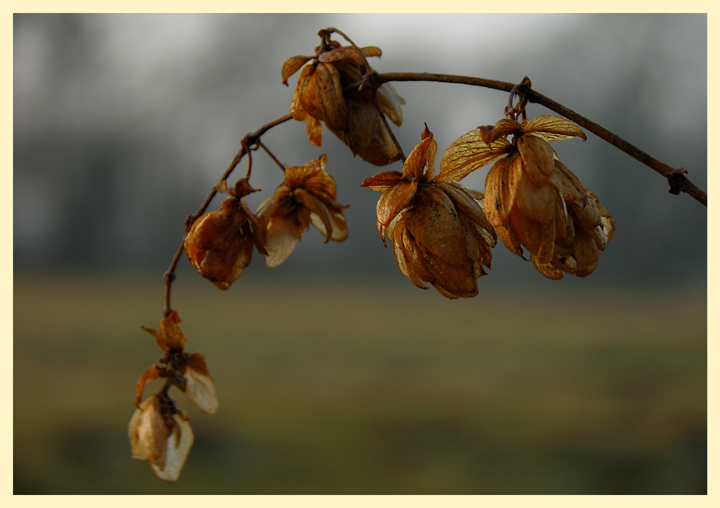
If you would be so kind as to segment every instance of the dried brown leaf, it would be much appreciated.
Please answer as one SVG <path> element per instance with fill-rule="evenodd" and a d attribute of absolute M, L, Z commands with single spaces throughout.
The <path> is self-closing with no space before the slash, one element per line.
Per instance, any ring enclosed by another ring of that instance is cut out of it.
<path fill-rule="evenodd" d="M 435 181 L 453 181 L 458 182 L 470 173 L 488 164 L 509 151 L 512 147 L 506 139 L 499 139 L 494 141 L 488 146 L 482 138 L 481 132 L 476 129 L 455 140 L 443 154 L 440 161 L 440 169 Z"/>
<path fill-rule="evenodd" d="M 587 135 L 574 123 L 562 117 L 549 115 L 544 115 L 533 118 L 525 125 L 524 130 L 527 133 L 531 133 L 536 136 L 540 137 L 546 141 L 552 141 L 568 139 L 574 137 L 580 137 L 585 140 Z"/>
<path fill-rule="evenodd" d="M 290 58 L 285 61 L 282 67 L 282 83 L 288 87 L 287 79 L 291 76 L 298 70 L 306 63 L 311 59 L 311 57 L 301 56 L 295 56 Z"/>

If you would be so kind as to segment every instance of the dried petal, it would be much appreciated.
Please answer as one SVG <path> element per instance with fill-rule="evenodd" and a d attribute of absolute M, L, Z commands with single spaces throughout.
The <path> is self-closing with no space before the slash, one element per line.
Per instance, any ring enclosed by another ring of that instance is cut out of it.
<path fill-rule="evenodd" d="M 343 130 L 346 124 L 346 109 L 338 70 L 332 65 L 319 63 L 316 67 L 305 90 L 299 94 L 300 103 L 306 112 L 317 119 L 324 121 L 330 129 Z"/>
<path fill-rule="evenodd" d="M 131 418 L 128 429 L 128 434 L 131 446 L 132 457 L 144 460 L 158 460 L 164 457 L 164 452 L 163 448 L 167 441 L 168 431 L 164 424 L 157 399 L 157 395 L 153 394 L 142 402 L 138 407 Z"/>
<path fill-rule="evenodd" d="M 266 249 L 268 253 L 264 258 L 267 268 L 273 268 L 279 266 L 293 251 L 297 243 L 295 220 L 292 216 L 280 216 L 271 218 L 267 224 L 267 234 Z"/>
<path fill-rule="evenodd" d="M 528 251 L 532 254 L 537 254 L 541 239 L 541 229 L 542 225 L 538 222 L 524 216 L 516 207 L 511 212 L 509 216 L 509 228 L 513 234 Z"/>
<path fill-rule="evenodd" d="M 497 139 L 516 133 L 522 129 L 522 125 L 515 121 L 508 119 L 500 119 L 493 127 L 489 137 L 486 143 L 491 143 Z"/>
<path fill-rule="evenodd" d="M 366 57 L 378 57 L 382 56 L 382 51 L 379 47 L 373 46 L 368 46 L 360 48 Z"/>
<path fill-rule="evenodd" d="M 539 262 L 537 256 L 531 254 L 531 260 L 533 264 L 540 273 L 546 277 L 555 280 L 559 280 L 563 278 L 563 271 L 555 266 L 551 263 L 544 264 Z"/>
<path fill-rule="evenodd" d="M 519 180 L 521 177 L 521 161 L 519 157 L 507 157 L 499 160 L 493 165 L 486 178 L 485 186 L 487 207 L 486 208 L 486 214 L 489 221 L 492 225 L 496 227 L 507 223 L 509 214 L 512 209 L 515 205 Z"/>
<path fill-rule="evenodd" d="M 379 199 L 377 205 L 377 215 L 378 221 L 381 225 L 386 227 L 395 217 L 399 212 L 407 207 L 415 195 L 418 185 L 418 181 L 409 182 L 403 179 L 383 193 Z"/>
<path fill-rule="evenodd" d="M 149 461 L 152 468 L 156 475 L 162 480 L 168 482 L 173 482 L 177 481 L 193 442 L 194 438 L 191 427 L 188 422 L 175 413 L 172 417 L 174 424 L 165 446 L 166 456 L 163 464 L 153 462 Z"/>
<path fill-rule="evenodd" d="M 159 332 L 154 329 L 141 326 L 141 328 L 155 336 L 158 344 L 164 352 L 172 352 L 184 350 L 186 339 L 178 324 L 181 320 L 177 311 L 172 311 L 168 316 L 160 321 Z"/>
<path fill-rule="evenodd" d="M 311 59 L 311 57 L 301 56 L 295 56 L 286 60 L 283 65 L 282 70 L 282 83 L 287 86 L 288 85 L 287 80 L 292 75 Z"/>
<path fill-rule="evenodd" d="M 551 262 L 553 258 L 556 232 L 556 227 L 554 217 L 549 222 L 540 224 L 540 233 L 538 249 L 536 254 L 538 262 L 542 264 L 547 264 Z"/>
<path fill-rule="evenodd" d="M 505 247 L 512 252 L 521 257 L 523 257 L 523 252 L 522 245 L 520 241 L 512 232 L 509 228 L 501 225 L 495 226 L 495 230 L 498 236 Z"/>
<path fill-rule="evenodd" d="M 186 381 L 186 387 L 185 391 L 192 403 L 200 410 L 208 414 L 214 413 L 218 406 L 214 383 L 208 371 L 203 355 L 200 353 L 192 353 L 186 364 L 186 370 L 184 374 Z"/>
<path fill-rule="evenodd" d="M 549 180 L 558 190 L 565 201 L 568 202 L 585 199 L 586 192 L 585 188 L 575 174 L 560 161 L 556 159 L 554 162 L 555 170 Z"/>
<path fill-rule="evenodd" d="M 550 177 L 555 172 L 555 166 L 554 151 L 547 142 L 537 137 L 527 135 L 519 138 L 517 142 L 517 146 L 523 160 L 523 169 L 534 185 L 539 187 L 545 185 Z"/>
<path fill-rule="evenodd" d="M 322 231 L 326 237 L 326 243 L 329 241 L 332 235 L 332 225 L 329 211 L 323 203 L 311 193 L 301 188 L 295 189 L 295 198 L 299 204 L 302 204 L 312 212 L 311 217 L 314 215 L 318 218 L 322 225 Z"/>
<path fill-rule="evenodd" d="M 552 141 L 568 139 L 574 137 L 581 137 L 584 141 L 587 137 L 582 130 L 574 123 L 562 117 L 549 115 L 543 115 L 531 119 L 524 127 L 524 131 L 540 137 L 548 142 Z"/>
<path fill-rule="evenodd" d="M 608 211 L 598 202 L 597 207 L 601 217 L 601 226 L 606 237 L 608 242 L 612 239 L 615 231 L 615 227 L 614 220 Z"/>
<path fill-rule="evenodd" d="M 390 171 L 381 173 L 369 178 L 365 179 L 361 185 L 361 187 L 368 187 L 376 192 L 384 192 L 397 183 L 403 178 L 402 173 L 397 171 Z"/>
<path fill-rule="evenodd" d="M 330 239 L 336 242 L 341 242 L 347 239 L 348 234 L 347 221 L 342 213 L 330 210 L 330 215 L 332 226 L 332 230 L 330 233 Z M 315 214 L 311 214 L 311 223 L 319 232 L 325 236 L 328 236 L 324 229 L 324 225 Z"/>
<path fill-rule="evenodd" d="M 428 289 L 422 281 L 431 279 L 431 275 L 425 268 L 413 237 L 407 230 L 405 220 L 399 221 L 395 218 L 388 229 L 388 238 L 392 241 L 396 262 L 401 272 L 413 282 L 413 284 L 422 289 Z"/>
<path fill-rule="evenodd" d="M 602 223 L 599 211 L 597 207 L 597 202 L 588 194 L 581 200 L 575 200 L 570 203 L 570 209 L 577 226 L 589 232 Z"/>
<path fill-rule="evenodd" d="M 305 120 L 306 122 L 306 132 L 309 142 L 314 146 L 322 147 L 322 124 L 320 121 L 309 115 L 307 115 Z"/>
<path fill-rule="evenodd" d="M 434 172 L 435 158 L 437 150 L 437 145 L 426 125 L 424 133 L 427 133 L 422 140 L 411 152 L 408 156 L 404 164 L 403 171 L 403 179 L 410 181 L 416 180 L 426 182 L 430 181 Z"/>
<path fill-rule="evenodd" d="M 517 184 L 516 205 L 518 210 L 524 215 L 533 220 L 543 224 L 548 222 L 554 217 L 556 205 L 555 201 L 561 199 L 555 188 L 551 185 L 544 185 L 540 187 L 535 187 L 524 172 L 518 180 Z"/>
<path fill-rule="evenodd" d="M 592 273 L 598 264 L 600 251 L 591 236 L 579 228 L 576 232 L 576 237 L 573 243 L 573 256 L 577 264 L 577 269 L 575 274 L 580 277 L 586 276 Z"/>
<path fill-rule="evenodd" d="M 378 89 L 376 95 L 379 105 L 381 109 L 395 125 L 401 126 L 403 121 L 402 111 L 400 106 L 406 103 L 404 99 L 398 95 L 391 83 L 383 83 Z"/>
<path fill-rule="evenodd" d="M 457 139 L 443 154 L 440 161 L 440 169 L 435 181 L 459 181 L 470 173 L 486 165 L 505 154 L 511 149 L 512 145 L 506 139 L 499 139 L 493 142 L 488 146 L 483 139 L 480 131 L 475 129 Z"/>
<path fill-rule="evenodd" d="M 140 377 L 136 385 L 136 390 L 137 394 L 135 403 L 138 408 L 140 405 L 145 386 L 147 382 L 161 378 L 161 373 L 158 368 L 157 364 L 152 364 Z M 146 330 L 150 331 L 152 329 L 149 329 L 142 327 Z"/>

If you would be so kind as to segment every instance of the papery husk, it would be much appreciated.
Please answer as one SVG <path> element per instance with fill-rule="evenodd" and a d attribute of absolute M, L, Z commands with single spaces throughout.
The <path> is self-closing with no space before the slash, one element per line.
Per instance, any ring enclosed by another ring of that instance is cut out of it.
<path fill-rule="evenodd" d="M 222 290 L 227 290 L 239 277 L 252 260 L 253 249 L 257 247 L 260 252 L 264 251 L 264 234 L 257 225 L 257 220 L 247 207 L 246 202 L 239 202 L 234 198 L 228 198 L 221 204 L 222 210 L 209 212 L 197 219 L 193 224 L 184 241 L 184 248 L 190 264 L 196 268 L 201 275 Z"/>
<path fill-rule="evenodd" d="M 214 382 L 208 371 L 203 355 L 200 353 L 192 353 L 185 365 L 186 369 L 184 375 L 186 382 L 184 390 L 191 402 L 199 409 L 207 414 L 212 414 L 217 410 L 218 404 Z"/>
<path fill-rule="evenodd" d="M 300 166 L 289 167 L 285 171 L 285 179 L 275 190 L 273 197 L 262 202 L 257 210 L 258 228 L 264 232 L 265 263 L 268 268 L 278 267 L 292 252 L 305 231 L 312 225 L 326 237 L 326 242 L 332 240 L 338 242 L 344 241 L 348 235 L 347 222 L 342 212 L 349 207 L 336 202 L 336 184 L 331 175 L 325 171 L 327 156 L 323 154 L 317 159 Z"/>
<path fill-rule="evenodd" d="M 524 172 L 529 178 L 532 184 L 538 187 L 545 185 L 555 170 L 554 157 L 554 152 L 548 143 L 541 138 L 529 135 L 523 135 L 517 141 L 517 147 L 523 161 L 523 168 Z"/>

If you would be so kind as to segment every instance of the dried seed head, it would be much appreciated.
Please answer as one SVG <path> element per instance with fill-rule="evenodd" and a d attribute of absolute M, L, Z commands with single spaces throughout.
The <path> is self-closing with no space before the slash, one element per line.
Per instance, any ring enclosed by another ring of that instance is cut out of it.
<path fill-rule="evenodd" d="M 197 219 L 186 236 L 184 247 L 190 263 L 204 277 L 220 289 L 227 290 L 235 280 L 239 278 L 243 271 L 251 262 L 254 246 L 261 253 L 265 252 L 263 235 L 257 226 L 257 220 L 244 202 L 232 196 L 221 203 L 221 210 L 206 213 Z M 243 185 L 239 191 L 247 190 Z"/>
<path fill-rule="evenodd" d="M 503 244 L 512 252 L 522 257 L 526 248 L 534 265 L 546 278 L 559 279 L 566 273 L 584 276 L 592 272 L 597 265 L 599 254 L 606 246 L 614 231 L 614 220 L 570 170 L 561 163 L 549 142 L 574 137 L 585 138 L 585 134 L 573 123 L 561 117 L 541 116 L 521 123 L 510 119 L 502 119 L 493 126 L 480 127 L 456 140 L 443 155 L 440 165 L 442 174 L 462 177 L 483 166 L 497 160 L 487 174 L 485 186 L 485 200 L 488 220 L 495 228 Z M 512 142 L 504 138 L 513 135 Z"/>
<path fill-rule="evenodd" d="M 321 155 L 318 159 L 299 166 L 288 167 L 285 171 L 285 179 L 276 189 L 273 197 L 265 200 L 257 210 L 258 226 L 264 236 L 266 252 L 265 257 L 266 266 L 273 268 L 282 263 L 291 253 L 304 232 L 312 225 L 326 237 L 326 242 L 331 240 L 341 242 L 346 239 L 348 233 L 346 220 L 343 213 L 348 206 L 336 202 L 336 184 L 331 175 L 324 169 L 327 163 L 327 155 Z"/>
<path fill-rule="evenodd" d="M 315 58 L 297 56 L 289 59 L 284 63 L 282 71 L 283 82 L 302 67 L 292 99 L 291 113 L 296 120 L 306 122 L 307 135 L 310 143 L 321 147 L 321 121 L 352 150 L 354 154 L 375 165 L 382 166 L 400 159 L 400 152 L 382 118 L 383 113 L 396 125 L 401 125 L 403 120 L 401 105 L 405 103 L 390 83 L 372 86 L 369 78 L 375 71 L 367 65 L 366 57 L 379 56 L 383 53 L 376 47 L 358 48 L 354 46 L 342 46 L 333 40 L 315 49 L 318 54 Z M 321 37 L 330 37 L 325 33 L 321 32 Z"/>
<path fill-rule="evenodd" d="M 135 412 L 130 421 L 128 428 L 132 457 L 148 461 L 156 475 L 163 481 L 172 482 L 177 481 L 193 442 L 193 435 L 190 425 L 182 415 L 172 410 L 172 403 L 164 394 L 154 394 L 145 400 Z"/>
<path fill-rule="evenodd" d="M 484 266 L 489 268 L 492 256 L 490 249 L 496 245 L 496 236 L 483 211 L 483 195 L 464 188 L 441 171 L 437 176 L 433 177 L 437 145 L 426 125 L 421 141 L 406 159 L 402 174 L 394 171 L 382 173 L 365 180 L 362 185 L 382 193 L 377 206 L 378 228 L 384 243 L 386 234 L 391 243 L 399 270 L 418 287 L 427 289 L 423 282 L 429 283 L 446 298 L 472 297 L 478 293 L 477 278 L 486 274 Z"/>

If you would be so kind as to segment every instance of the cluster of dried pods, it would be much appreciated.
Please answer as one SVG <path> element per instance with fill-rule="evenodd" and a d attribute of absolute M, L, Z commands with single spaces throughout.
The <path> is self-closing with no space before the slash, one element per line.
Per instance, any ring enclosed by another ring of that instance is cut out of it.
<path fill-rule="evenodd" d="M 580 276 L 591 274 L 614 231 L 613 218 L 562 162 L 548 142 L 586 135 L 573 123 L 559 116 L 543 116 L 517 121 L 525 106 L 505 109 L 505 118 L 492 125 L 479 127 L 458 138 L 441 156 L 438 174 L 434 174 L 437 144 L 426 124 L 419 143 L 405 159 L 385 117 L 400 126 L 403 120 L 401 106 L 405 102 L 388 82 L 379 85 L 366 58 L 382 56 L 379 47 L 358 48 L 351 40 L 348 47 L 330 39 L 330 30 L 320 30 L 321 43 L 313 56 L 290 57 L 282 67 L 282 83 L 301 69 L 290 110 L 293 119 L 305 122 L 309 143 L 321 147 L 322 123 L 357 155 L 373 165 L 383 166 L 404 158 L 402 171 L 385 171 L 363 181 L 362 185 L 382 194 L 377 202 L 377 227 L 384 245 L 389 239 L 399 270 L 418 287 L 427 289 L 426 282 L 448 299 L 471 297 L 478 293 L 477 279 L 487 273 L 498 238 L 512 252 L 523 258 L 526 249 L 535 268 L 547 278 L 560 279 L 564 273 Z M 343 242 L 348 233 L 343 204 L 336 202 L 336 184 L 326 169 L 327 157 L 323 154 L 316 160 L 284 169 L 285 179 L 253 214 L 243 199 L 254 191 L 247 176 L 230 188 L 224 179 L 216 189 L 228 196 L 217 210 L 203 214 L 188 226 L 183 246 L 191 265 L 218 288 L 226 291 L 250 263 L 255 249 L 264 256 L 266 267 L 277 267 L 288 257 L 311 224 L 329 241 Z M 155 336 L 165 355 L 142 375 L 137 387 L 137 409 L 128 427 L 134 457 L 148 460 L 157 476 L 166 481 L 177 480 L 193 440 L 187 414 L 177 409 L 166 391 L 176 385 L 202 412 L 213 413 L 217 407 L 215 389 L 201 353 L 184 353 L 185 341 L 177 311 L 172 311 L 160 323 L 160 331 L 144 328 Z M 493 162 L 482 192 L 465 188 L 459 182 L 470 173 Z M 148 380 L 167 379 L 161 390 L 142 401 L 143 389 Z"/>

